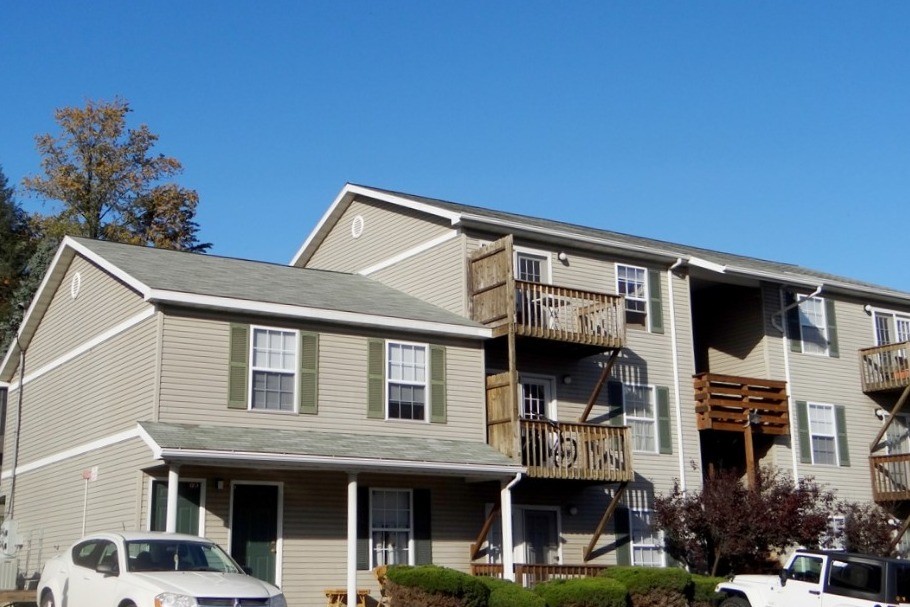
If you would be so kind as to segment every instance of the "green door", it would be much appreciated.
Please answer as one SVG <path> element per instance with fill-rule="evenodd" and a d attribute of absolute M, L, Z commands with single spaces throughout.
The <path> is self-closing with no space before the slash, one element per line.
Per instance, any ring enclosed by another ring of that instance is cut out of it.
<path fill-rule="evenodd" d="M 234 486 L 233 497 L 231 539 L 231 555 L 255 577 L 274 584 L 276 577 L 278 526 L 278 487 L 273 485 L 253 485 L 239 484 Z"/>
<path fill-rule="evenodd" d="M 178 489 L 177 521 L 176 532 L 194 535 L 199 535 L 199 512 L 201 501 L 201 482 L 179 482 Z M 166 531 L 166 525 L 168 484 L 164 481 L 153 481 L 152 493 L 151 520 L 150 531 Z"/>

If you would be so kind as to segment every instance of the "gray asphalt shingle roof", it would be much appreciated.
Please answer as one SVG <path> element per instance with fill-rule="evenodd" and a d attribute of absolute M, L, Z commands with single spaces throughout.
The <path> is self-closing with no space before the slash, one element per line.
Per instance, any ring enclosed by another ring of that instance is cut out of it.
<path fill-rule="evenodd" d="M 242 454 L 251 453 L 281 456 L 305 456 L 326 458 L 386 461 L 390 463 L 405 462 L 445 465 L 512 467 L 518 470 L 522 467 L 485 443 L 420 437 L 345 433 L 222 426 L 204 426 L 143 421 L 139 425 L 161 449 L 200 452 L 232 452 L 242 459 Z"/>
<path fill-rule="evenodd" d="M 137 246 L 80 238 L 73 239 L 150 288 L 183 293 L 363 314 L 478 328 L 482 325 L 363 276 L 338 272 L 300 268 L 247 260 Z"/>
<path fill-rule="evenodd" d="M 820 282 L 835 281 L 850 285 L 858 289 L 873 289 L 900 292 L 890 288 L 859 280 L 807 268 L 798 265 L 745 256 L 616 232 L 574 224 L 485 208 L 363 185 L 361 187 L 378 191 L 452 212 L 490 220 L 516 223 L 549 232 L 558 232 L 572 234 L 582 238 L 609 240 L 630 247 L 651 249 L 682 257 L 697 257 L 714 263 L 768 273 L 796 275 L 816 279 Z"/>

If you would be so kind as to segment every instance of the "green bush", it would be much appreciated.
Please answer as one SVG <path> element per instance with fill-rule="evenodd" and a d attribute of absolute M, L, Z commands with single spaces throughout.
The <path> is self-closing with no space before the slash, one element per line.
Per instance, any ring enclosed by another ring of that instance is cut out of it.
<path fill-rule="evenodd" d="M 690 586 L 690 602 L 693 607 L 707 607 L 715 604 L 723 597 L 723 593 L 716 593 L 714 589 L 718 583 L 725 581 L 726 578 L 693 574 L 692 576 L 692 582 Z"/>
<path fill-rule="evenodd" d="M 674 591 L 684 595 L 691 578 L 690 574 L 681 569 L 672 568 L 637 567 L 617 566 L 605 569 L 599 576 L 617 580 L 627 587 L 630 593 L 644 593 L 650 590 L 659 589 Z"/>
<path fill-rule="evenodd" d="M 410 592 L 401 593 L 400 601 L 392 601 L 397 605 L 403 605 L 412 601 L 421 602 L 414 590 L 427 595 L 440 595 L 452 599 L 462 607 L 487 607 L 491 590 L 479 578 L 451 569 L 430 565 L 417 567 L 399 566 L 390 566 L 386 573 L 393 595 L 401 587 L 410 589 Z M 439 604 L 450 604 L 452 601 L 444 601 Z M 427 600 L 426 604 L 439 602 Z"/>
<path fill-rule="evenodd" d="M 488 607 L 546 607 L 546 603 L 543 598 L 530 590 L 512 582 L 498 578 L 488 577 L 480 577 L 479 579 L 490 589 L 490 593 L 488 601 Z"/>
<path fill-rule="evenodd" d="M 614 579 L 602 578 L 580 578 L 565 580 L 553 580 L 536 585 L 533 591 L 545 599 L 547 607 L 626 607 L 627 595 L 627 589 L 622 583 Z"/>

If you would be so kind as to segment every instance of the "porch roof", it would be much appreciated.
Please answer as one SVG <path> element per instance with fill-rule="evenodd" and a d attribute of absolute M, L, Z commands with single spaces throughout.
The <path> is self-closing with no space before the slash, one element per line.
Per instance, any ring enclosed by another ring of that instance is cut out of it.
<path fill-rule="evenodd" d="M 422 437 L 341 433 L 314 431 L 223 426 L 207 426 L 144 421 L 139 423 L 140 434 L 152 450 L 156 458 L 174 462 L 221 466 L 288 467 L 300 469 L 331 469 L 352 472 L 362 471 L 490 478 L 512 477 L 526 469 L 485 443 Z"/>

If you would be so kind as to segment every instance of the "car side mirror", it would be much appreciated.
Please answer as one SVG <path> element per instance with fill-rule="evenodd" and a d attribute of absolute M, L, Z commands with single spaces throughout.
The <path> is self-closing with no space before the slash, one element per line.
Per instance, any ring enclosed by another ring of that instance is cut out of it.
<path fill-rule="evenodd" d="M 99 573 L 106 576 L 119 576 L 119 568 L 116 563 L 104 563 L 96 566 L 95 570 Z"/>
<path fill-rule="evenodd" d="M 781 586 L 785 586 L 788 578 L 788 570 L 784 568 L 783 568 L 779 571 L 779 575 Z"/>

